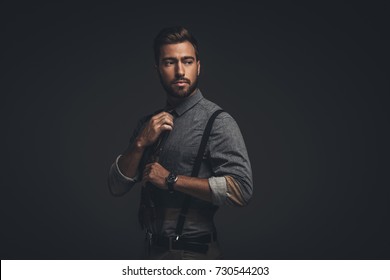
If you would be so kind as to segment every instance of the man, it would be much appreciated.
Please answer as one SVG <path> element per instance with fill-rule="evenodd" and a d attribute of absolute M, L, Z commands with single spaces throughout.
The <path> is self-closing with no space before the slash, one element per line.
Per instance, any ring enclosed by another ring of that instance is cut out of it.
<path fill-rule="evenodd" d="M 139 181 L 142 186 L 142 192 L 139 216 L 141 224 L 146 230 L 148 257 L 152 259 L 221 259 L 213 217 L 219 205 L 246 206 L 252 195 L 252 171 L 242 135 L 234 119 L 227 112 L 221 112 L 210 125 L 211 131 L 206 141 L 205 151 L 199 157 L 199 172 L 193 170 L 206 125 L 211 116 L 221 108 L 204 98 L 198 87 L 198 77 L 200 73 L 200 61 L 197 41 L 189 31 L 182 27 L 170 27 L 161 30 L 154 40 L 155 67 L 167 96 L 167 103 L 164 109 L 141 119 L 130 140 L 129 148 L 117 158 L 111 167 L 109 175 L 109 188 L 114 195 L 124 195 Z"/>

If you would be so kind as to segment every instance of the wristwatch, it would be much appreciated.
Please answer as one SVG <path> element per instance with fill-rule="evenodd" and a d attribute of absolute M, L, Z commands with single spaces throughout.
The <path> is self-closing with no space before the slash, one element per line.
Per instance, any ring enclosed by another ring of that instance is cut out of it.
<path fill-rule="evenodd" d="M 168 191 L 171 193 L 175 192 L 174 191 L 173 186 L 174 188 L 174 185 L 178 179 L 178 177 L 174 172 L 170 172 L 170 174 L 165 178 L 167 187 L 168 187 Z"/>

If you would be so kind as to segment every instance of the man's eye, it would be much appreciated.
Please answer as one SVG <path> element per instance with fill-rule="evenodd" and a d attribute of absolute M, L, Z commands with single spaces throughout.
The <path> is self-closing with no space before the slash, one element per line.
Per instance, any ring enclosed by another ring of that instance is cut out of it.
<path fill-rule="evenodd" d="M 192 60 L 188 60 L 183 62 L 186 63 L 184 64 L 190 65 L 194 62 Z"/>
<path fill-rule="evenodd" d="M 165 60 L 164 65 L 168 66 L 173 65 L 173 62 L 171 61 L 166 61 Z"/>

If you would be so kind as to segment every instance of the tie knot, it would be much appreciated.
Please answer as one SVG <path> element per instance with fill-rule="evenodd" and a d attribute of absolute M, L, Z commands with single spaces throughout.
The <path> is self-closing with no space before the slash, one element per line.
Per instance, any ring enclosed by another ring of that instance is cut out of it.
<path fill-rule="evenodd" d="M 165 109 L 167 110 L 163 110 L 169 113 L 174 117 L 177 117 L 178 116 L 175 110 L 173 109 Z"/>

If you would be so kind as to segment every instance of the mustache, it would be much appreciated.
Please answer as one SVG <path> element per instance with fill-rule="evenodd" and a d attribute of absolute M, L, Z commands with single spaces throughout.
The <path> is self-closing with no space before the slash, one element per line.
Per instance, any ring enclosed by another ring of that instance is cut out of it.
<path fill-rule="evenodd" d="M 180 82 L 185 82 L 189 84 L 191 84 L 190 80 L 185 78 L 182 78 L 175 80 L 171 83 L 174 84 Z"/>

